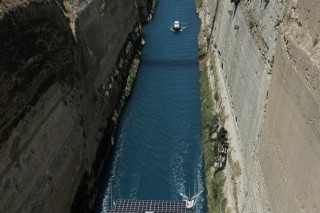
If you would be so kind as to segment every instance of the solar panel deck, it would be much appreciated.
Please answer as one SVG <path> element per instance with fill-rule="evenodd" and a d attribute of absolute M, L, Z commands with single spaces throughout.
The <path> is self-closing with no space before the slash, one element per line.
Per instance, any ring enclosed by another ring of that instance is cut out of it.
<path fill-rule="evenodd" d="M 186 202 L 184 201 L 170 201 L 150 200 L 120 200 L 116 201 L 114 209 L 112 210 L 107 211 L 106 213 L 138 213 L 186 213 Z"/>

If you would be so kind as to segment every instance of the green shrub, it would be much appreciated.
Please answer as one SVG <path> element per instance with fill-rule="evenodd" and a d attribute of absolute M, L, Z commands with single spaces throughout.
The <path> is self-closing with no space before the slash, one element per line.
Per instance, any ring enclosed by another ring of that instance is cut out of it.
<path fill-rule="evenodd" d="M 254 21 L 252 20 L 249 21 L 249 27 L 251 31 L 255 25 L 256 25 Z"/>
<path fill-rule="evenodd" d="M 219 118 L 219 113 L 214 113 L 214 107 L 212 97 L 212 92 L 209 81 L 205 59 L 200 61 L 199 68 L 200 94 L 201 106 L 202 128 L 202 138 L 204 149 L 205 179 L 206 179 L 208 203 L 208 213 L 215 212 L 224 212 L 226 207 L 226 200 L 223 193 L 223 188 L 225 181 L 224 174 L 220 171 L 213 175 L 211 168 L 213 168 L 215 159 L 218 155 L 218 145 L 217 140 L 212 137 L 213 133 L 217 132 L 220 123 Z M 217 134 L 219 134 L 220 140 L 224 140 L 227 134 L 225 129 L 221 128 Z M 214 98 L 218 100 L 218 94 L 215 93 Z"/>
<path fill-rule="evenodd" d="M 275 22 L 275 27 L 277 27 L 281 24 L 282 20 L 278 19 L 276 23 Z"/>

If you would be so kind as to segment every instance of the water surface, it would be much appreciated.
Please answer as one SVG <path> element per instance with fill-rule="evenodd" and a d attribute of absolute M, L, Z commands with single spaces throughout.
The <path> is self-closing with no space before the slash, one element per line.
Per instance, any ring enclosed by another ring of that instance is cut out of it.
<path fill-rule="evenodd" d="M 107 169 L 101 192 L 100 212 L 111 208 L 111 186 L 113 199 L 136 199 L 169 200 L 182 199 L 180 193 L 189 195 L 189 188 L 192 195 L 204 190 L 203 159 L 201 140 L 201 123 L 198 75 L 198 52 L 197 39 L 200 23 L 196 13 L 194 0 L 159 0 L 155 16 L 151 23 L 143 27 L 143 36 L 146 42 L 142 55 L 141 63 L 133 90 L 121 117 L 116 136 L 116 145 L 111 157 L 112 162 Z M 168 29 L 175 19 L 179 19 L 185 27 L 184 32 L 174 33 Z M 197 205 L 194 212 L 205 212 L 205 192 L 197 200 Z"/>

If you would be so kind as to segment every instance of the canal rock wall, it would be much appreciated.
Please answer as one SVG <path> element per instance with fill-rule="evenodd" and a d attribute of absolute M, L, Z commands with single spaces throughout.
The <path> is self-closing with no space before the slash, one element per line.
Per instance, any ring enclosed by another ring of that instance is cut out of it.
<path fill-rule="evenodd" d="M 320 17 L 316 12 L 320 1 L 314 0 L 306 2 L 301 0 L 291 1 L 278 0 L 274 1 L 221 1 L 197 0 L 198 11 L 202 24 L 199 40 L 205 41 L 206 53 L 200 53 L 210 55 L 208 65 L 216 63 L 217 78 L 215 89 L 221 93 L 222 103 L 219 107 L 224 107 L 227 119 L 225 124 L 229 130 L 230 152 L 228 164 L 226 170 L 227 179 L 225 189 L 225 194 L 228 199 L 227 207 L 233 212 L 319 212 L 319 206 L 316 201 L 320 195 L 320 189 L 317 182 L 320 176 L 320 168 L 313 166 L 319 163 L 319 102 L 319 46 L 318 42 Z M 235 176 L 234 167 L 237 162 L 241 169 Z"/>
<path fill-rule="evenodd" d="M 320 187 L 318 183 L 320 176 L 319 158 L 320 148 L 320 86 L 319 82 L 320 74 L 320 46 L 318 43 L 318 38 L 320 34 L 320 16 L 318 12 L 320 1 L 294 1 L 288 3 L 288 11 L 287 16 L 282 23 L 277 37 L 277 41 L 274 64 L 272 71 L 272 75 L 264 124 L 262 129 L 261 140 L 261 151 L 260 158 L 271 205 L 272 212 L 319 212 Z"/>
<path fill-rule="evenodd" d="M 93 206 L 100 173 L 112 145 L 118 116 L 130 89 L 126 85 L 134 76 L 128 76 L 130 71 L 137 68 L 141 46 L 139 13 L 135 1 L 119 0 L 65 1 L 43 0 L 5 0 L 0 2 L 0 97 L 0 212 L 90 212 Z"/>

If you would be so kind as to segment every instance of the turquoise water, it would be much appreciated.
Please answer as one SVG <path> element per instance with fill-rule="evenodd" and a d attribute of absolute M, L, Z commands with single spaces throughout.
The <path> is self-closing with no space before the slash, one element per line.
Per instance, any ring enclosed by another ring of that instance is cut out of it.
<path fill-rule="evenodd" d="M 111 202 L 111 186 L 113 199 L 147 199 L 182 200 L 180 193 L 189 195 L 189 190 L 192 195 L 205 190 L 203 168 L 203 154 L 201 140 L 201 123 L 198 76 L 198 52 L 197 39 L 200 23 L 196 13 L 195 0 L 158 0 L 158 4 L 154 18 L 151 23 L 143 27 L 142 33 L 146 43 L 142 53 L 141 63 L 133 90 L 121 117 L 116 136 L 116 145 L 112 154 L 112 163 L 108 166 L 101 191 L 100 212 L 110 208 Z M 197 199 L 197 205 L 193 212 L 206 212 L 205 191 Z M 168 29 L 175 19 L 179 19 L 185 27 L 184 32 L 174 33 Z"/>

